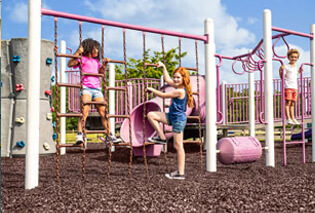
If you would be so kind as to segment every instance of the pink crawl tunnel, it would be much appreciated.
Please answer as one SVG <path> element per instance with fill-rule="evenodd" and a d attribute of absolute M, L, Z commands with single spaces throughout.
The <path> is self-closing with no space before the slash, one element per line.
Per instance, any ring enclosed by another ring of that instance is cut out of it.
<path fill-rule="evenodd" d="M 262 153 L 262 147 L 260 142 L 257 138 L 253 137 L 232 137 L 228 138 L 224 138 L 220 139 L 217 145 L 217 149 L 219 150 L 218 158 L 221 163 L 224 164 L 240 163 L 251 162 L 258 160 L 261 157 Z"/>

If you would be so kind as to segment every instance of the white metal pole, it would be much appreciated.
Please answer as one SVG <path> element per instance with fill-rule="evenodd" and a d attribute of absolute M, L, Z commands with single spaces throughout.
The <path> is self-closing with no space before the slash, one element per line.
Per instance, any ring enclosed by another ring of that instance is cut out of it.
<path fill-rule="evenodd" d="M 217 168 L 216 155 L 217 131 L 216 122 L 217 115 L 216 102 L 216 70 L 215 57 L 214 28 L 214 23 L 212 19 L 205 19 L 205 34 L 208 35 L 208 43 L 205 43 L 205 64 L 206 86 L 206 145 L 206 170 L 212 172 L 216 172 Z"/>
<path fill-rule="evenodd" d="M 255 102 L 254 79 L 254 73 L 252 72 L 250 73 L 248 73 L 248 77 L 249 95 L 249 122 L 250 130 L 249 134 L 251 137 L 255 137 Z M 252 50 L 249 50 L 249 52 L 250 54 Z"/>
<path fill-rule="evenodd" d="M 115 97 L 115 90 L 110 90 L 109 93 L 109 105 L 108 103 L 109 110 L 109 114 L 115 114 L 115 102 L 116 104 Z M 115 65 L 111 63 L 109 65 L 109 87 L 115 87 Z M 113 117 L 109 119 L 110 124 L 111 128 L 111 131 L 112 135 L 115 135 L 115 117 L 114 119 Z M 111 151 L 114 152 L 115 150 L 115 146 L 112 146 L 112 147 Z"/>
<path fill-rule="evenodd" d="M 66 140 L 66 117 L 61 117 L 60 120 L 60 144 L 65 144 Z M 60 90 L 60 112 L 62 113 L 66 113 L 66 89 L 65 87 L 61 87 Z M 64 57 L 60 58 L 60 82 L 62 83 L 66 83 L 66 73 L 65 75 L 66 68 L 66 59 L 67 58 Z M 61 53 L 66 54 L 66 43 L 63 39 L 60 43 L 60 49 Z M 66 152 L 66 148 L 64 147 L 63 146 L 60 150 L 60 155 L 64 155 Z"/>
<path fill-rule="evenodd" d="M 313 65 L 311 68 L 311 87 L 312 101 L 311 99 L 312 107 L 312 162 L 315 162 L 315 94 L 314 96 L 315 92 L 315 40 L 314 42 L 315 36 L 315 24 L 314 24 L 312 25 L 311 26 L 311 35 L 312 33 L 314 37 L 313 38 L 311 41 L 311 46 L 310 50 L 311 56 L 310 55 L 311 62 Z"/>
<path fill-rule="evenodd" d="M 28 73 L 27 78 L 28 82 L 27 95 L 27 116 L 26 122 L 27 127 L 26 136 L 25 176 L 25 189 L 30 189 L 34 188 L 38 186 L 39 172 L 39 125 L 40 103 L 40 62 L 41 54 L 40 56 L 41 46 L 41 0 L 29 0 L 28 11 L 28 56 L 27 71 Z"/>
<path fill-rule="evenodd" d="M 226 126 L 227 122 L 226 111 L 227 107 L 226 102 L 226 92 L 225 87 L 226 89 L 226 83 L 227 83 L 226 81 L 222 81 L 221 88 L 221 101 L 222 107 L 221 105 L 223 120 L 223 124 L 225 124 Z"/>
<path fill-rule="evenodd" d="M 264 89 L 265 95 L 264 93 L 265 105 L 265 121 L 267 122 L 266 127 L 266 144 L 268 148 L 266 151 L 266 166 L 275 167 L 274 146 L 274 123 L 273 110 L 274 112 L 273 103 L 273 80 L 272 59 L 273 55 L 272 50 L 272 28 L 271 11 L 267 8 L 263 13 L 263 31 L 264 53 L 265 58 L 264 73 Z"/>
<path fill-rule="evenodd" d="M 129 92 L 128 97 L 129 95 L 129 101 L 128 99 L 130 106 L 131 111 L 133 108 L 133 92 L 132 83 L 130 82 L 127 83 L 128 87 L 128 94 Z"/>
<path fill-rule="evenodd" d="M 110 90 L 109 93 L 109 114 L 115 114 L 115 92 L 114 90 Z M 109 64 L 109 87 L 115 87 L 115 65 L 113 64 Z M 111 132 L 114 136 L 115 134 L 115 119 L 113 116 L 112 118 L 110 118 Z"/>

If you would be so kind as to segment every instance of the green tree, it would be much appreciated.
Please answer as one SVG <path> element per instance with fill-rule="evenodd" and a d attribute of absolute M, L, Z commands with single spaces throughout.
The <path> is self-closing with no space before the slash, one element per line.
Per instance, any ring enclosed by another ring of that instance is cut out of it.
<path fill-rule="evenodd" d="M 137 59 L 132 58 L 128 58 L 127 63 L 127 70 L 128 78 L 142 78 L 144 73 L 143 70 L 143 58 Z M 175 51 L 179 48 L 173 48 L 166 52 L 165 53 L 165 64 L 168 71 L 171 76 L 172 73 L 179 64 L 179 54 Z M 153 51 L 153 55 L 150 55 L 150 49 L 148 49 L 145 53 L 145 63 L 155 64 L 159 61 L 164 62 L 163 53 L 157 51 Z M 163 74 L 162 69 L 158 69 L 155 67 L 150 66 L 146 66 L 146 78 L 150 78 L 159 79 Z M 120 80 L 125 79 L 125 76 L 124 65 L 116 65 L 116 80 Z M 185 57 L 187 54 L 187 52 L 183 52 L 185 53 L 181 53 L 181 58 Z"/>

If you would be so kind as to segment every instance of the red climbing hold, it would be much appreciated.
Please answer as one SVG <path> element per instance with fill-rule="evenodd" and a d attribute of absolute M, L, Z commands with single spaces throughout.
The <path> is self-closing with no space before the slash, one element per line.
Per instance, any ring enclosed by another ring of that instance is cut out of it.
<path fill-rule="evenodd" d="M 52 94 L 51 90 L 45 90 L 45 94 L 49 96 L 51 96 L 51 92 Z"/>
<path fill-rule="evenodd" d="M 15 87 L 16 91 L 20 91 L 24 90 L 23 84 L 17 84 L 15 85 L 16 89 Z"/>
<path fill-rule="evenodd" d="M 55 111 L 54 107 L 51 107 L 50 111 L 51 109 L 51 112 L 53 112 Z"/>

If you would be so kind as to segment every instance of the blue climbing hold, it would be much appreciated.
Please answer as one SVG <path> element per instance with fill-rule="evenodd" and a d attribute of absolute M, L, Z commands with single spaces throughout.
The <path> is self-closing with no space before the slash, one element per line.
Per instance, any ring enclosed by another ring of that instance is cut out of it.
<path fill-rule="evenodd" d="M 55 79 L 55 76 L 52 76 L 51 78 L 51 82 L 54 83 Z"/>
<path fill-rule="evenodd" d="M 52 63 L 52 58 L 47 58 L 46 61 L 46 65 L 51 65 Z"/>
<path fill-rule="evenodd" d="M 20 62 L 20 56 L 18 55 L 13 55 L 13 62 Z"/>
<path fill-rule="evenodd" d="M 53 128 L 56 128 L 56 123 L 55 120 L 52 124 Z"/>
<path fill-rule="evenodd" d="M 23 148 L 25 146 L 25 142 L 23 141 L 18 141 L 16 144 L 17 147 Z"/>
<path fill-rule="evenodd" d="M 55 140 L 57 139 L 57 133 L 53 133 L 52 137 L 54 141 Z"/>

